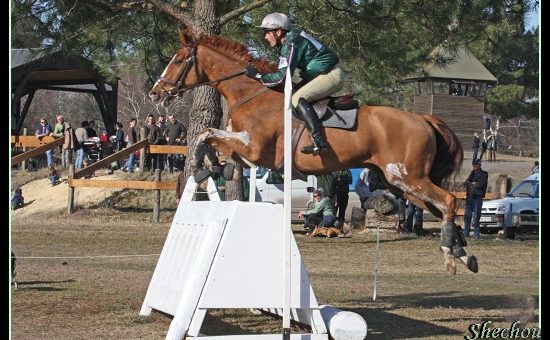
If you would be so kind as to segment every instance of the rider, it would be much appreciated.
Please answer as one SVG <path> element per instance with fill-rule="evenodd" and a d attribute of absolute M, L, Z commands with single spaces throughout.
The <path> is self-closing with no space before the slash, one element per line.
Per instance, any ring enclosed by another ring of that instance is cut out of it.
<path fill-rule="evenodd" d="M 292 75 L 296 68 L 300 68 L 300 76 L 305 84 L 292 95 L 292 103 L 310 131 L 313 138 L 313 145 L 302 147 L 301 152 L 308 154 L 317 154 L 325 150 L 329 146 L 320 131 L 320 120 L 321 116 L 317 116 L 310 103 L 328 96 L 343 88 L 344 78 L 344 72 L 338 64 L 339 58 L 334 52 L 306 32 L 292 29 L 292 25 L 287 16 L 281 13 L 273 13 L 264 17 L 262 23 L 259 27 L 263 29 L 265 38 L 272 47 L 279 47 L 279 70 L 273 73 L 260 74 L 253 66 L 247 65 L 245 71 L 246 75 L 261 82 L 265 86 L 272 87 L 284 84 L 287 67 L 289 67 Z"/>

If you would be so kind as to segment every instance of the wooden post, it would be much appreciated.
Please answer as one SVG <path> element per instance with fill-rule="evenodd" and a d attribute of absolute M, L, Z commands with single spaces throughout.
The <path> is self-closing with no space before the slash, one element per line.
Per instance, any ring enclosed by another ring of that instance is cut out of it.
<path fill-rule="evenodd" d="M 497 177 L 495 181 L 495 186 L 494 186 L 492 199 L 503 198 L 508 193 L 509 185 L 508 186 L 509 181 L 508 176 L 502 174 Z"/>
<path fill-rule="evenodd" d="M 22 165 L 22 170 L 25 170 L 26 168 L 27 162 L 25 161 L 23 161 L 21 167 Z M 23 135 L 27 135 L 27 128 L 24 128 L 23 131 Z M 27 151 L 27 147 L 23 147 L 23 152 L 26 152 Z"/>
<path fill-rule="evenodd" d="M 74 213 L 74 188 L 69 185 L 68 190 L 68 208 L 67 212 L 69 215 Z M 68 181 L 72 179 L 73 179 L 74 174 L 75 170 L 74 168 L 74 164 L 72 161 L 72 154 L 73 153 L 69 152 L 69 158 L 68 156 L 69 164 L 69 170 Z"/>
<path fill-rule="evenodd" d="M 156 189 L 158 190 L 154 190 L 154 200 L 153 215 L 153 219 L 155 222 L 159 222 L 160 218 L 160 190 Z M 159 169 L 155 169 L 155 180 L 157 181 L 161 181 L 161 170 Z"/>
<path fill-rule="evenodd" d="M 139 169 L 139 173 L 143 173 L 144 171 L 145 162 L 146 158 L 146 149 L 145 147 L 140 150 L 140 156 L 139 165 L 140 163 Z M 140 132 L 140 136 L 145 136 L 145 127 L 141 127 Z"/>

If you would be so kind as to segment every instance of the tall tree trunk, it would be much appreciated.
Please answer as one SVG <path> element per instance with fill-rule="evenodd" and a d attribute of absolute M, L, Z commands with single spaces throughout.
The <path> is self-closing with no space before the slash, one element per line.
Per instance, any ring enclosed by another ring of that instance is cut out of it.
<path fill-rule="evenodd" d="M 210 87 L 203 86 L 197 88 L 194 92 L 194 97 L 192 106 L 189 112 L 188 141 L 188 157 L 185 159 L 189 160 L 191 155 L 195 152 L 194 141 L 197 134 L 209 127 L 219 128 L 222 115 L 220 94 Z M 193 2 L 193 17 L 195 26 L 204 34 L 220 34 L 219 19 L 216 12 L 216 2 L 213 0 L 198 0 Z M 185 176 L 189 177 L 192 173 L 190 162 L 186 162 L 185 169 Z"/>

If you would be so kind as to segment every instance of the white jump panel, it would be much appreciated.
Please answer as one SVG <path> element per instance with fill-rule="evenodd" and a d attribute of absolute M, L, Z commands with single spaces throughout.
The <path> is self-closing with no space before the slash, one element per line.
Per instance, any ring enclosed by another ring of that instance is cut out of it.
<path fill-rule="evenodd" d="M 140 314 L 149 315 L 152 308 L 174 316 L 167 335 L 168 339 L 182 339 L 184 335 L 198 336 L 206 310 L 212 308 L 283 308 L 283 246 L 282 205 L 234 201 L 230 202 L 188 201 L 180 203 L 149 286 Z M 327 339 L 326 328 L 320 316 L 319 307 L 294 238 L 291 237 L 291 308 L 301 310 L 316 334 L 298 334 L 291 339 Z M 258 335 L 257 339 L 269 339 L 268 335 Z M 255 338 L 242 335 L 248 339 Z"/>

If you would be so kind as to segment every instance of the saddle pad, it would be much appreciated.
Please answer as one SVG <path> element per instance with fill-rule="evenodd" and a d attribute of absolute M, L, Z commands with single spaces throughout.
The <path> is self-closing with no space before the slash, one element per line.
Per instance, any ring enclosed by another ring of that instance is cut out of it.
<path fill-rule="evenodd" d="M 321 124 L 323 127 L 327 127 L 347 129 L 353 129 L 356 124 L 357 113 L 357 109 L 345 110 L 335 110 L 329 107 L 328 106 L 326 112 L 324 116 L 321 120 Z M 336 111 L 336 114 L 333 112 Z"/>

